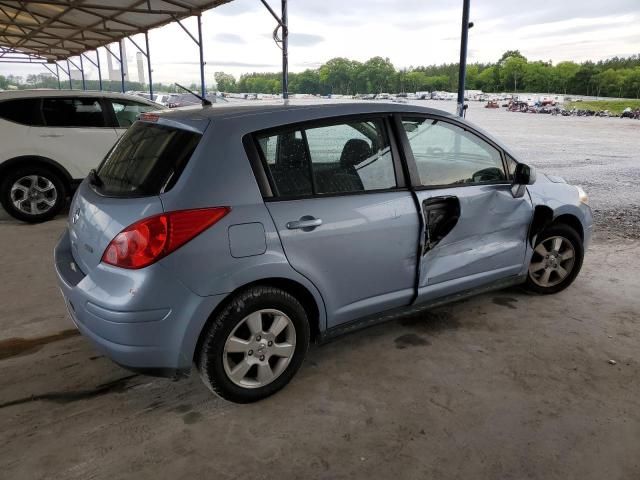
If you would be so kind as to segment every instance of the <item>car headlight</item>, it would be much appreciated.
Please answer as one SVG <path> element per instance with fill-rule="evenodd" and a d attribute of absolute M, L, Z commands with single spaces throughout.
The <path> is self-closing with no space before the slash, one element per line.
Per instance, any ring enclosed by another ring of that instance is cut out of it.
<path fill-rule="evenodd" d="M 580 202 L 586 205 L 590 204 L 589 203 L 589 198 L 585 191 L 579 186 L 576 186 L 577 190 L 578 190 L 579 198 Z"/>

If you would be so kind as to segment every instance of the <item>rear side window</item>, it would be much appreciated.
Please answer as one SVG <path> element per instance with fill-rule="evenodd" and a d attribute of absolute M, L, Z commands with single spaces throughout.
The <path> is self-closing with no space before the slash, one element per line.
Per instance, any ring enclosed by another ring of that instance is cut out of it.
<path fill-rule="evenodd" d="M 391 189 L 397 186 L 392 156 L 383 120 L 369 120 L 283 131 L 267 135 L 257 134 L 257 142 L 272 181 L 272 186 L 278 197 L 293 197 L 317 194 L 340 194 Z"/>
<path fill-rule="evenodd" d="M 0 118 L 28 126 L 42 126 L 44 123 L 41 108 L 41 99 L 37 98 L 29 98 L 27 99 L 22 99 L 8 100 L 0 103 Z"/>
<path fill-rule="evenodd" d="M 73 98 L 43 98 L 43 112 L 45 121 L 47 126 L 56 127 L 103 127 L 107 126 L 104 113 L 101 102 L 98 98 L 84 97 L 77 97 Z"/>
<path fill-rule="evenodd" d="M 98 189 L 100 193 L 111 196 L 134 196 L 155 195 L 168 190 L 173 186 L 192 155 L 202 136 L 193 132 L 145 122 L 137 122 L 127 130 L 104 160 L 97 172 L 102 184 Z"/>

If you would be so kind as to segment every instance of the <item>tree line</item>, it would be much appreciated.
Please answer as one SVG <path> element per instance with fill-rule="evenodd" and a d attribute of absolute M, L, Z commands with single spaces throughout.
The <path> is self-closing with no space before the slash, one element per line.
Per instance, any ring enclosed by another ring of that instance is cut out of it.
<path fill-rule="evenodd" d="M 475 63 L 467 65 L 466 89 L 488 92 L 550 92 L 567 94 L 633 98 L 640 98 L 640 54 L 625 58 L 617 57 L 596 62 L 588 61 L 579 64 L 571 61 L 561 62 L 555 65 L 550 61 L 529 61 L 517 50 L 509 50 L 495 63 Z M 289 92 L 294 93 L 319 94 L 343 94 L 347 95 L 386 92 L 393 93 L 427 91 L 457 91 L 459 63 L 396 69 L 388 58 L 374 57 L 363 63 L 338 56 L 317 68 L 289 74 Z M 241 75 L 239 80 L 226 72 L 216 72 L 215 79 L 219 91 L 234 93 L 279 93 L 281 89 L 281 73 L 250 73 Z"/>
<path fill-rule="evenodd" d="M 625 57 L 615 57 L 597 62 L 589 61 L 578 63 L 567 61 L 554 64 L 542 61 L 529 61 L 517 50 L 509 50 L 495 63 L 474 63 L 467 66 L 466 89 L 471 90 L 481 90 L 485 92 L 521 92 L 552 93 L 630 98 L 640 98 L 640 55 Z M 387 92 L 391 93 L 429 91 L 456 91 L 458 86 L 458 63 L 396 69 L 389 59 L 377 56 L 363 62 L 340 57 L 331 59 L 318 68 L 289 74 L 289 89 L 290 93 L 313 94 L 342 94 L 346 95 Z M 217 91 L 231 93 L 267 93 L 276 94 L 281 92 L 281 72 L 267 73 L 258 72 L 243 74 L 237 80 L 233 75 L 223 72 L 216 72 L 214 78 Z M 0 76 L 0 90 L 15 84 L 19 88 L 58 88 L 58 82 L 55 77 L 44 75 L 30 75 L 25 78 L 9 75 L 8 77 Z M 174 84 L 154 83 L 153 87 L 156 92 L 181 92 Z M 109 91 L 121 91 L 121 82 L 103 80 L 103 89 Z M 125 81 L 125 90 L 145 91 L 148 86 L 135 82 Z M 87 89 L 97 90 L 99 85 L 97 80 L 86 80 Z M 83 83 L 79 80 L 72 80 L 73 89 L 81 89 Z M 68 88 L 69 80 L 61 79 L 62 88 Z M 199 90 L 193 82 L 189 88 Z"/>

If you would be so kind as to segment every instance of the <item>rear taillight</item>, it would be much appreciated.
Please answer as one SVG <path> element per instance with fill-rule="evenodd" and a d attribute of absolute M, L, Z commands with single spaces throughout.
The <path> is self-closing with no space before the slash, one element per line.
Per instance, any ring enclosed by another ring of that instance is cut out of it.
<path fill-rule="evenodd" d="M 146 218 L 131 225 L 119 233 L 108 245 L 102 257 L 102 262 L 119 267 L 131 269 L 137 269 L 145 267 L 157 261 L 180 247 L 217 222 L 230 212 L 230 207 L 215 207 L 209 208 L 176 211 L 161 214 Z"/>

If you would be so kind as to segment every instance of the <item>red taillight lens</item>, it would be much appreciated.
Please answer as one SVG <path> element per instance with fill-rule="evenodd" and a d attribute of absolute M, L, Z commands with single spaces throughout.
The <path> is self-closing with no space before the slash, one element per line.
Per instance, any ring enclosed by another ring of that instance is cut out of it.
<path fill-rule="evenodd" d="M 175 211 L 152 216 L 130 225 L 116 236 L 107 247 L 102 257 L 102 262 L 123 268 L 136 269 L 145 267 L 157 261 L 177 249 L 217 222 L 230 212 L 230 207 L 216 207 L 200 209 Z"/>

